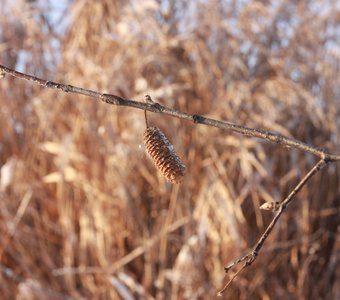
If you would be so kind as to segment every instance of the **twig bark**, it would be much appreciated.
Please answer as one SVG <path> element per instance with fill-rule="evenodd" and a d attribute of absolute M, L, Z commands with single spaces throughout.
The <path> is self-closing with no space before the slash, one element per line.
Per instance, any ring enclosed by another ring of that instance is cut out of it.
<path fill-rule="evenodd" d="M 8 74 L 17 78 L 31 81 L 48 88 L 54 89 L 58 89 L 66 93 L 74 93 L 100 99 L 106 103 L 114 105 L 132 107 L 137 109 L 146 110 L 151 112 L 164 114 L 183 119 L 199 124 L 216 127 L 221 129 L 228 130 L 247 136 L 263 139 L 278 144 L 302 150 L 313 154 L 327 161 L 340 161 L 340 155 L 331 154 L 323 150 L 309 145 L 301 141 L 283 136 L 279 134 L 264 130 L 250 128 L 229 122 L 208 118 L 200 115 L 183 112 L 161 105 L 158 103 L 149 103 L 126 99 L 116 95 L 102 93 L 70 85 L 55 82 L 41 79 L 37 77 L 16 71 L 7 67 L 0 65 L 0 73 L 4 74 Z"/>

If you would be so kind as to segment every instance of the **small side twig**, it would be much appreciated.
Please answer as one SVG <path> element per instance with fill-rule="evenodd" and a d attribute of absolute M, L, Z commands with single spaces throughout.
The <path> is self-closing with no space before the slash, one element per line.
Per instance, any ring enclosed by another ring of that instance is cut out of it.
<path fill-rule="evenodd" d="M 153 100 L 152 100 L 150 95 L 145 94 L 144 97 L 144 101 L 145 103 L 154 104 Z M 146 126 L 148 129 L 149 125 L 147 115 L 147 111 L 145 110 L 144 109 L 144 114 Z"/>
<path fill-rule="evenodd" d="M 275 215 L 263 234 L 262 235 L 251 252 L 240 258 L 234 261 L 230 264 L 224 268 L 225 272 L 227 273 L 241 263 L 245 262 L 239 271 L 237 271 L 222 289 L 218 293 L 218 295 L 222 295 L 223 293 L 231 283 L 243 270 L 251 265 L 256 259 L 263 245 L 270 234 L 275 225 L 281 216 L 283 212 L 288 205 L 293 199 L 294 197 L 308 181 L 309 179 L 325 166 L 328 162 L 324 159 L 321 159 L 305 176 L 296 186 L 286 198 L 279 203 L 279 207 Z"/>
<path fill-rule="evenodd" d="M 247 264 L 244 264 L 231 278 L 217 294 L 217 296 L 222 296 L 223 294 L 230 285 L 235 278 L 247 267 Z"/>

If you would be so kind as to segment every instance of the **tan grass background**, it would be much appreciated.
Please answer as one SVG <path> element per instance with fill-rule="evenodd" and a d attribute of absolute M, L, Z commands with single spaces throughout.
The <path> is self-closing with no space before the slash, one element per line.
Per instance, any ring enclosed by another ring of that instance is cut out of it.
<path fill-rule="evenodd" d="M 213 299 L 225 280 L 223 266 L 242 255 L 256 242 L 271 218 L 271 213 L 258 210 L 263 202 L 281 200 L 316 161 L 311 155 L 211 128 L 192 124 L 181 120 L 149 113 L 150 126 L 161 127 L 186 165 L 187 173 L 181 185 L 171 185 L 165 181 L 141 148 L 145 125 L 143 112 L 127 108 L 117 108 L 83 97 L 55 92 L 9 77 L 0 80 L 0 231 L 0 289 L 3 299 Z M 340 37 L 339 32 L 340 10 L 338 1 L 295 1 L 291 0 L 269 1 L 155 1 L 81 0 L 67 1 L 62 14 L 56 18 L 57 1 L 1 0 L 0 39 L 0 63 L 40 77 L 143 101 L 144 92 L 166 106 L 258 128 L 268 129 L 338 153 L 340 128 Z M 225 294 L 225 299 L 340 299 L 340 236 L 339 232 L 340 174 L 339 164 L 330 166 L 315 176 L 297 197 L 278 224 L 255 264 L 241 274 Z"/>

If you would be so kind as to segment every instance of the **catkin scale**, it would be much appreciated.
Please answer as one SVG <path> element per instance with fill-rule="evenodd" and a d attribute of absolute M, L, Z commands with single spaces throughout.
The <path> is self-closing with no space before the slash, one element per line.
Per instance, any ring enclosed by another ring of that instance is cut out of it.
<path fill-rule="evenodd" d="M 143 136 L 143 140 L 145 145 L 146 150 L 148 154 L 154 162 L 156 166 L 162 173 L 165 178 L 169 181 L 173 183 L 180 183 L 185 175 L 185 165 L 181 161 L 174 149 L 174 148 L 160 129 L 156 127 L 148 127 L 145 131 Z"/>

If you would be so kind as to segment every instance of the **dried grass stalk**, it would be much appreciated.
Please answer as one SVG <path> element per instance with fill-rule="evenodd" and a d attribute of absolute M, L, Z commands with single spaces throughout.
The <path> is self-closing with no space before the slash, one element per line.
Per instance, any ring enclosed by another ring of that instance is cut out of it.
<path fill-rule="evenodd" d="M 183 164 L 175 151 L 173 146 L 168 140 L 164 134 L 159 128 L 155 127 L 148 127 L 145 131 L 143 137 L 144 143 L 148 154 L 152 159 L 157 167 L 162 173 L 167 180 L 173 183 L 180 183 L 185 175 L 185 165 Z"/>

